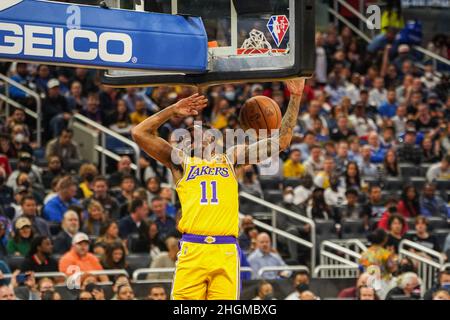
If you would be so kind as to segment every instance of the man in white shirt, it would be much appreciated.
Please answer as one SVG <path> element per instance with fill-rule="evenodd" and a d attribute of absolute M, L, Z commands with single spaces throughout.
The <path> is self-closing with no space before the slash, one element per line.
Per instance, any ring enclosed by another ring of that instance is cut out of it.
<path fill-rule="evenodd" d="M 446 155 L 440 162 L 432 165 L 428 170 L 426 175 L 428 182 L 432 182 L 439 179 L 440 180 L 450 180 L 450 155 Z"/>
<path fill-rule="evenodd" d="M 384 79 L 381 77 L 377 77 L 374 81 L 374 87 L 369 93 L 369 104 L 378 108 L 381 104 L 382 103 L 387 100 L 387 91 L 384 87 Z"/>

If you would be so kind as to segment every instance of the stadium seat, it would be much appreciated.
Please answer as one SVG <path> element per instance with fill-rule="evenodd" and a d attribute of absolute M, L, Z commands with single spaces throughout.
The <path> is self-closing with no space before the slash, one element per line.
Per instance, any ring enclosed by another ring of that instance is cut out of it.
<path fill-rule="evenodd" d="M 342 237 L 345 239 L 359 238 L 364 236 L 365 231 L 363 225 L 362 220 L 344 220 L 342 223 Z"/>
<path fill-rule="evenodd" d="M 436 229 L 432 231 L 432 235 L 433 235 L 436 237 L 439 244 L 439 248 L 440 247 L 442 251 L 447 237 L 450 233 L 450 229 Z"/>
<path fill-rule="evenodd" d="M 52 236 L 56 236 L 61 230 L 61 225 L 60 223 L 52 222 L 48 222 L 49 226 L 50 232 Z"/>
<path fill-rule="evenodd" d="M 410 181 L 417 190 L 419 190 L 419 193 L 422 190 L 426 182 L 426 179 L 422 177 L 411 177 Z M 417 171 L 417 168 L 416 169 Z"/>
<path fill-rule="evenodd" d="M 437 180 L 435 181 L 436 185 L 437 190 L 448 191 L 450 190 L 450 181 L 448 180 Z"/>
<path fill-rule="evenodd" d="M 130 272 L 131 272 L 130 277 L 131 277 L 133 272 L 137 269 L 142 268 L 149 268 L 151 263 L 151 258 L 149 254 L 129 254 L 126 259 Z"/>
<path fill-rule="evenodd" d="M 448 224 L 446 220 L 442 218 L 438 217 L 429 217 L 428 220 L 428 230 L 431 232 L 435 230 L 436 229 L 440 229 L 447 228 L 448 226 Z"/>
<path fill-rule="evenodd" d="M 6 259 L 7 263 L 10 268 L 11 271 L 13 272 L 18 269 L 20 269 L 21 266 L 24 260 L 24 257 L 20 256 L 8 256 Z"/>
<path fill-rule="evenodd" d="M 278 190 L 280 189 L 281 179 L 277 177 L 264 176 L 260 176 L 259 179 L 261 186 L 263 190 Z"/>
<path fill-rule="evenodd" d="M 407 178 L 418 176 L 421 176 L 421 172 L 419 168 L 419 171 L 416 165 L 409 163 L 400 163 L 399 165 L 400 173 L 402 177 Z"/>
<path fill-rule="evenodd" d="M 264 196 L 265 200 L 270 202 L 276 204 L 282 201 L 283 199 L 283 195 L 281 190 L 265 190 L 264 192 Z"/>
<path fill-rule="evenodd" d="M 404 181 L 402 179 L 393 177 L 389 177 L 384 181 L 384 185 L 385 189 L 392 191 L 402 190 L 402 189 L 404 185 Z"/>
<path fill-rule="evenodd" d="M 335 231 L 335 226 L 334 228 L 335 222 L 332 220 L 316 220 L 316 237 L 320 237 L 323 241 L 324 240 L 330 239 L 338 237 Z"/>

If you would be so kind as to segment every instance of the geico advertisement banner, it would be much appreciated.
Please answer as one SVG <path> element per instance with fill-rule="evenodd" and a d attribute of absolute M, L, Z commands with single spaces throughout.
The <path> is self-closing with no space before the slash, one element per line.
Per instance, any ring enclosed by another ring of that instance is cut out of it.
<path fill-rule="evenodd" d="M 202 72 L 206 71 L 207 63 L 207 36 L 201 19 L 196 17 L 185 17 L 173 15 L 152 13 L 69 4 L 47 1 L 25 0 L 0 0 L 0 58 L 6 59 L 75 65 L 95 66 L 99 68 L 117 68 L 151 70 Z"/>

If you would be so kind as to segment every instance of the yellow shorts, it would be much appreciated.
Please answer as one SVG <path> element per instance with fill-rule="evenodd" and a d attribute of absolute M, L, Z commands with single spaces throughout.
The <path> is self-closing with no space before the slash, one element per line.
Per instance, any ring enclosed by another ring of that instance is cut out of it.
<path fill-rule="evenodd" d="M 172 288 L 171 299 L 176 300 L 238 300 L 240 292 L 240 271 L 239 273 L 240 259 L 239 252 L 237 244 L 211 244 L 195 243 L 183 241 L 180 246 L 180 250 L 177 257 L 176 268 Z"/>

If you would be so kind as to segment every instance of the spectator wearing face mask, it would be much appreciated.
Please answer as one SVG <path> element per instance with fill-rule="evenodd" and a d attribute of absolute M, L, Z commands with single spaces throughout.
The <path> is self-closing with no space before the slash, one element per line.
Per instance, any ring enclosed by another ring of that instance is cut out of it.
<path fill-rule="evenodd" d="M 309 290 L 309 283 L 310 281 L 308 273 L 305 271 L 300 271 L 295 274 L 293 281 L 293 286 L 295 290 L 286 297 L 285 300 L 300 300 L 300 296 L 303 291 Z"/>
<path fill-rule="evenodd" d="M 405 297 L 411 299 L 417 300 L 421 298 L 420 289 L 421 281 L 415 272 L 407 272 L 402 274 L 397 281 L 397 286 L 389 291 L 386 297 L 386 300 L 395 300 L 399 298 L 401 299 Z"/>
<path fill-rule="evenodd" d="M 239 178 L 239 183 L 240 191 L 246 192 L 258 197 L 261 198 L 263 197 L 263 193 L 262 190 L 261 185 L 255 172 L 252 166 L 246 166 L 243 172 L 243 176 L 240 180 Z"/>
<path fill-rule="evenodd" d="M 437 281 L 425 294 L 423 298 L 425 299 L 423 300 L 429 300 L 433 299 L 433 297 L 439 290 L 443 290 L 450 291 L 450 268 L 447 267 L 447 268 L 441 271 L 438 276 Z"/>
<path fill-rule="evenodd" d="M 274 297 L 273 292 L 273 288 L 271 284 L 269 282 L 265 281 L 261 281 L 258 286 L 258 288 L 257 295 L 251 300 L 276 300 Z"/>

